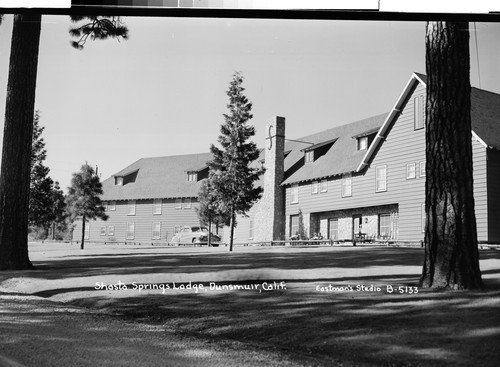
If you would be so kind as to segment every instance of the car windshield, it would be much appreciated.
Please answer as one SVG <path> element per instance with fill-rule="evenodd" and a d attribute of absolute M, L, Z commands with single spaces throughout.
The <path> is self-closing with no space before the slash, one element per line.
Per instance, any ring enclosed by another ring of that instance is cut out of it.
<path fill-rule="evenodd" d="M 208 232 L 208 229 L 205 227 L 201 227 L 197 226 L 195 227 L 191 227 L 192 232 L 197 232 L 199 231 L 204 232 Z"/>

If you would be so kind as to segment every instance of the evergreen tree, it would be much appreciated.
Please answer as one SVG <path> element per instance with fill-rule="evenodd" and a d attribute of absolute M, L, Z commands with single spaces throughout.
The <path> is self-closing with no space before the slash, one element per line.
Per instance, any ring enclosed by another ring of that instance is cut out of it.
<path fill-rule="evenodd" d="M 229 100 L 227 107 L 230 112 L 223 115 L 225 122 L 222 124 L 218 141 L 222 149 L 211 144 L 211 152 L 214 158 L 208 163 L 210 170 L 209 177 L 214 196 L 219 208 L 229 214 L 230 220 L 230 238 L 229 251 L 232 251 L 236 215 L 244 215 L 261 196 L 262 187 L 255 187 L 255 183 L 264 171 L 264 169 L 251 167 L 250 164 L 258 158 L 259 152 L 254 142 L 247 140 L 255 135 L 255 128 L 246 123 L 252 118 L 251 110 L 252 105 L 242 93 L 246 90 L 242 87 L 243 77 L 240 72 L 235 72 L 227 93 Z"/>
<path fill-rule="evenodd" d="M 482 284 L 479 261 L 473 190 L 471 132 L 471 120 L 469 35 L 467 22 L 428 22 L 426 30 L 426 65 L 427 77 L 426 128 L 426 203 L 425 258 L 421 280 L 422 287 L 464 289 L 482 288 Z"/>
<path fill-rule="evenodd" d="M 32 267 L 28 254 L 28 230 L 31 150 L 39 44 L 41 23 L 41 14 L 31 12 L 24 14 L 15 14 L 12 34 L 7 93 L 0 179 L 0 241 L 0 270 L 28 269 Z M 85 26 L 80 29 L 80 39 L 76 42 L 80 50 L 88 37 L 92 39 L 117 38 L 127 38 L 127 30 L 116 17 L 73 17 L 74 21 L 90 19 L 92 26 Z M 95 21 L 102 18 L 109 18 L 110 22 Z M 71 35 L 76 36 L 75 32 L 71 30 Z"/>
<path fill-rule="evenodd" d="M 39 111 L 36 111 L 33 123 L 33 135 L 31 159 L 30 187 L 29 206 L 29 214 L 28 218 L 29 224 L 42 228 L 46 231 L 53 221 L 53 198 L 52 193 L 54 182 L 49 176 L 49 168 L 44 165 L 44 161 L 46 157 L 45 143 L 42 134 L 45 128 L 40 125 L 40 116 Z"/>
<path fill-rule="evenodd" d="M 66 200 L 67 209 L 71 222 L 80 219 L 82 220 L 82 226 L 81 249 L 84 249 L 85 231 L 86 223 L 90 220 L 94 220 L 98 218 L 105 220 L 109 219 L 101 202 L 100 196 L 103 192 L 101 183 L 93 168 L 85 163 L 81 168 L 79 172 L 73 174 L 71 185 L 68 189 L 68 193 Z"/>

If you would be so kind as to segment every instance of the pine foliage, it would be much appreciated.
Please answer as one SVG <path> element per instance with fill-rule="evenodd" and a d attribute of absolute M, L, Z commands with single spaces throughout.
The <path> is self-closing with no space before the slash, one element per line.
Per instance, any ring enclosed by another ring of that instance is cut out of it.
<path fill-rule="evenodd" d="M 66 200 L 68 214 L 73 221 L 80 219 L 87 221 L 99 218 L 105 220 L 108 218 L 100 198 L 103 192 L 101 183 L 93 168 L 89 164 L 84 164 L 81 168 L 79 172 L 74 173 L 71 181 L 71 185 L 68 189 L 68 194 Z"/>
<path fill-rule="evenodd" d="M 218 140 L 221 148 L 211 145 L 211 151 L 213 158 L 209 163 L 210 172 L 209 177 L 214 194 L 217 199 L 220 210 L 228 212 L 232 220 L 231 230 L 230 251 L 232 247 L 232 235 L 234 228 L 236 214 L 244 215 L 262 195 L 262 188 L 254 185 L 265 170 L 261 167 L 255 167 L 250 164 L 259 158 L 259 151 L 255 143 L 249 139 L 255 135 L 255 128 L 247 123 L 253 117 L 251 113 L 252 105 L 243 93 L 246 89 L 242 87 L 243 77 L 240 72 L 236 72 L 226 93 L 230 100 L 227 105 L 228 113 L 223 115 L 225 122 L 221 125 L 220 134 Z"/>
<path fill-rule="evenodd" d="M 78 39 L 75 41 L 71 41 L 71 45 L 78 50 L 82 50 L 88 38 L 92 40 L 102 40 L 110 38 L 116 38 L 117 40 L 124 39 L 128 39 L 128 29 L 118 16 L 85 16 L 75 15 L 71 16 L 72 23 L 84 23 L 76 27 L 70 28 L 69 33 L 73 37 Z"/>
<path fill-rule="evenodd" d="M 211 187 L 211 183 L 208 179 L 203 181 L 198 195 L 199 199 L 199 206 L 196 210 L 200 223 L 200 224 L 205 225 L 215 224 L 218 227 L 224 225 L 230 225 L 230 217 L 229 213 L 221 208 L 214 192 Z"/>

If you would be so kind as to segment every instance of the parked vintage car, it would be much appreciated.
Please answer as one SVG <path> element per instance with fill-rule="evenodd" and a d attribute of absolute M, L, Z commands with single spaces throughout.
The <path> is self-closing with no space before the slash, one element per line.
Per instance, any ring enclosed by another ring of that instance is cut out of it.
<path fill-rule="evenodd" d="M 201 245 L 208 244 L 208 228 L 203 226 L 184 226 L 180 232 L 176 233 L 173 237 L 171 241 L 174 244 L 188 244 Z M 211 242 L 211 246 L 219 246 L 222 237 L 212 233 Z"/>

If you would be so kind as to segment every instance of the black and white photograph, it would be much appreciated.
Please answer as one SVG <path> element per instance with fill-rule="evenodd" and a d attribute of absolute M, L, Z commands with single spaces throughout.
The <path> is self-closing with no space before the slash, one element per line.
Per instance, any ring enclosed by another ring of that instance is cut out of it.
<path fill-rule="evenodd" d="M 94 366 L 498 366 L 500 336 L 500 13 L 482 11 L 433 12 L 366 9 L 367 0 L 357 9 L 308 8 L 260 9 L 257 2 L 195 1 L 73 1 L 73 8 L 0 8 L 0 146 L 0 367 Z"/>

